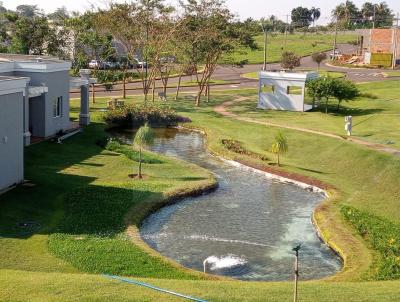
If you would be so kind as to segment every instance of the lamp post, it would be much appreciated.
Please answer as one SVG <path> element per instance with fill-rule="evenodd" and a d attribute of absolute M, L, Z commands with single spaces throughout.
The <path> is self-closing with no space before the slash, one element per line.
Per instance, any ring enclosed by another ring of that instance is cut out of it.
<path fill-rule="evenodd" d="M 295 278 L 294 293 L 294 302 L 297 302 L 298 300 L 298 286 L 299 272 L 298 268 L 299 260 L 298 262 L 299 256 L 299 250 L 301 249 L 301 245 L 297 245 L 296 247 L 291 250 L 295 252 L 295 271 L 294 269 L 295 274 Z"/>

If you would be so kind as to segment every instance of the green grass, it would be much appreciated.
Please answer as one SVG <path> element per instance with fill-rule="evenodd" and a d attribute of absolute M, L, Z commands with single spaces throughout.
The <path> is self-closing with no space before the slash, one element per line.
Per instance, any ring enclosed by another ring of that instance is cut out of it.
<path fill-rule="evenodd" d="M 336 100 L 330 100 L 329 115 L 324 114 L 324 105 L 312 112 L 296 112 L 264 110 L 256 109 L 257 99 L 255 92 L 247 94 L 249 96 L 249 100 L 230 107 L 230 111 L 240 115 L 261 120 L 289 126 L 294 126 L 342 135 L 346 134 L 344 130 L 344 117 L 348 115 L 353 115 L 353 136 L 374 143 L 385 144 L 393 148 L 400 148 L 400 113 L 400 88 L 397 81 L 385 81 L 358 85 L 362 93 L 362 96 L 353 101 L 343 103 L 339 111 L 336 110 Z"/>
<path fill-rule="evenodd" d="M 383 74 L 385 74 L 385 76 L 390 77 L 400 77 L 400 71 L 387 71 Z"/>
<path fill-rule="evenodd" d="M 328 51 L 332 48 L 334 36 L 331 34 L 305 34 L 307 35 L 299 34 L 294 34 L 288 35 L 286 47 L 285 49 L 285 35 L 282 34 L 272 35 L 268 35 L 268 62 L 279 62 L 283 50 L 291 51 L 295 52 L 298 56 L 306 56 L 317 52 Z M 239 49 L 228 57 L 238 63 L 239 62 L 247 59 L 249 64 L 259 64 L 263 63 L 264 53 L 263 47 L 264 43 L 264 39 L 263 35 L 254 37 L 260 49 L 252 50 L 244 48 Z M 346 43 L 357 38 L 355 35 L 338 35 L 338 43 Z"/>
<path fill-rule="evenodd" d="M 134 276 L 155 285 L 212 301 L 291 301 L 293 285 L 289 282 L 249 282 L 206 280 L 195 280 L 200 276 L 160 258 L 139 243 L 128 240 L 124 231 L 127 216 L 134 229 L 148 211 L 156 206 L 160 198 L 170 192 L 200 187 L 213 182 L 209 173 L 192 165 L 155 155 L 162 163 L 144 164 L 144 172 L 148 177 L 142 182 L 128 180 L 127 175 L 136 171 L 137 163 L 124 155 L 102 149 L 95 143 L 104 137 L 104 125 L 100 123 L 100 110 L 106 106 L 106 98 L 98 100 L 92 107 L 92 118 L 95 123 L 85 129 L 84 133 L 71 138 L 62 144 L 42 143 L 26 148 L 27 177 L 35 183 L 36 187 L 21 187 L 0 197 L 0 258 L 0 300 L 13 301 L 182 301 L 150 290 L 109 280 L 94 274 L 104 272 Z M 338 212 L 342 209 L 352 209 L 356 214 L 347 218 L 365 238 L 374 257 L 372 263 L 362 254 L 353 255 L 359 265 L 371 265 L 368 271 L 360 271 L 360 267 L 347 267 L 349 274 L 339 274 L 335 280 L 340 282 L 317 281 L 300 283 L 300 301 L 396 301 L 400 295 L 400 282 L 358 282 L 363 279 L 392 279 L 396 273 L 384 257 L 389 250 L 383 244 L 393 236 L 397 243 L 400 214 L 400 188 L 398 184 L 400 177 L 400 159 L 347 142 L 285 129 L 290 151 L 282 159 L 283 169 L 317 179 L 336 187 L 337 195 L 327 206 Z M 186 97 L 167 104 L 193 120 L 192 126 L 207 131 L 208 145 L 211 150 L 228 158 L 247 158 L 247 156 L 230 151 L 222 145 L 222 139 L 238 141 L 244 149 L 274 159 L 268 150 L 278 129 L 222 117 L 213 111 L 214 106 L 242 95 L 247 96 L 254 94 L 254 90 L 215 93 L 211 101 L 195 109 L 193 99 Z M 358 109 L 360 114 L 371 114 L 370 110 L 396 110 L 391 100 L 369 99 L 363 101 L 367 108 Z M 376 83 L 364 89 L 375 94 L 384 93 L 387 98 L 397 98 L 393 83 Z M 40 229 L 30 234 L 16 227 L 16 222 L 28 220 L 40 222 Z M 344 225 L 346 238 L 352 238 L 352 229 L 341 220 L 347 215 L 343 212 L 332 221 L 334 227 Z M 354 247 L 353 241 L 336 242 L 346 253 Z M 78 112 L 78 100 L 71 103 L 74 117 Z M 248 156 L 255 163 L 265 164 L 263 160 Z M 263 119 L 264 112 L 254 113 L 253 117 Z M 309 114 L 299 114 L 296 118 L 300 120 Z M 376 131 L 373 124 L 369 131 Z M 368 251 L 364 245 L 360 251 Z M 200 180 L 194 181 L 194 174 Z"/>
<path fill-rule="evenodd" d="M 346 73 L 342 72 L 336 72 L 323 70 L 319 70 L 318 73 L 322 76 L 326 76 L 332 78 L 342 78 L 346 77 Z M 242 77 L 252 79 L 259 79 L 259 72 L 249 72 L 251 73 L 246 73 L 241 75 Z M 316 70 L 309 70 L 301 69 L 301 71 L 318 71 Z M 297 69 L 296 71 L 298 71 Z"/>

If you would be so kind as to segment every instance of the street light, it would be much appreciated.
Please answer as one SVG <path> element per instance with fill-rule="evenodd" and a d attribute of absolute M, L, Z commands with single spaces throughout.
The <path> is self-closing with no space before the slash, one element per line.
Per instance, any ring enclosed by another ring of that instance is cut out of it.
<path fill-rule="evenodd" d="M 294 302 L 297 302 L 298 300 L 298 286 L 299 272 L 298 268 L 299 250 L 301 249 L 301 245 L 302 244 L 298 245 L 291 250 L 295 252 L 295 258 L 296 256 L 295 263 L 295 271 L 294 269 L 295 275 L 295 279 L 294 296 Z"/>

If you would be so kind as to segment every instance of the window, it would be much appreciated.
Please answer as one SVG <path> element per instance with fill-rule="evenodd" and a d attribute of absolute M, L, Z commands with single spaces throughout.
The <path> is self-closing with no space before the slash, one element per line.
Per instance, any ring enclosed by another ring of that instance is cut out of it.
<path fill-rule="evenodd" d="M 275 86 L 273 85 L 262 84 L 261 88 L 261 92 L 262 94 L 266 94 L 271 93 L 269 94 L 274 94 L 275 90 Z"/>
<path fill-rule="evenodd" d="M 53 108 L 53 116 L 54 118 L 61 117 L 62 115 L 62 113 L 63 97 L 61 96 L 54 101 Z"/>
<path fill-rule="evenodd" d="M 290 95 L 302 95 L 303 91 L 303 88 L 300 86 L 287 86 L 287 94 Z"/>

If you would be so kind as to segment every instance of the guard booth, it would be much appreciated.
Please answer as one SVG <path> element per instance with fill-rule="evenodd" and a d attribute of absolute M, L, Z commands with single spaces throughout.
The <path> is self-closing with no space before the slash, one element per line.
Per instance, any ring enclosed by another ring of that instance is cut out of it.
<path fill-rule="evenodd" d="M 319 76 L 317 72 L 286 72 L 282 71 L 276 72 L 261 71 L 259 74 L 259 97 L 258 108 L 270 110 L 276 110 L 295 111 L 304 112 L 312 109 L 312 105 L 308 105 L 304 103 L 305 97 L 305 89 L 306 81 L 318 78 Z"/>

